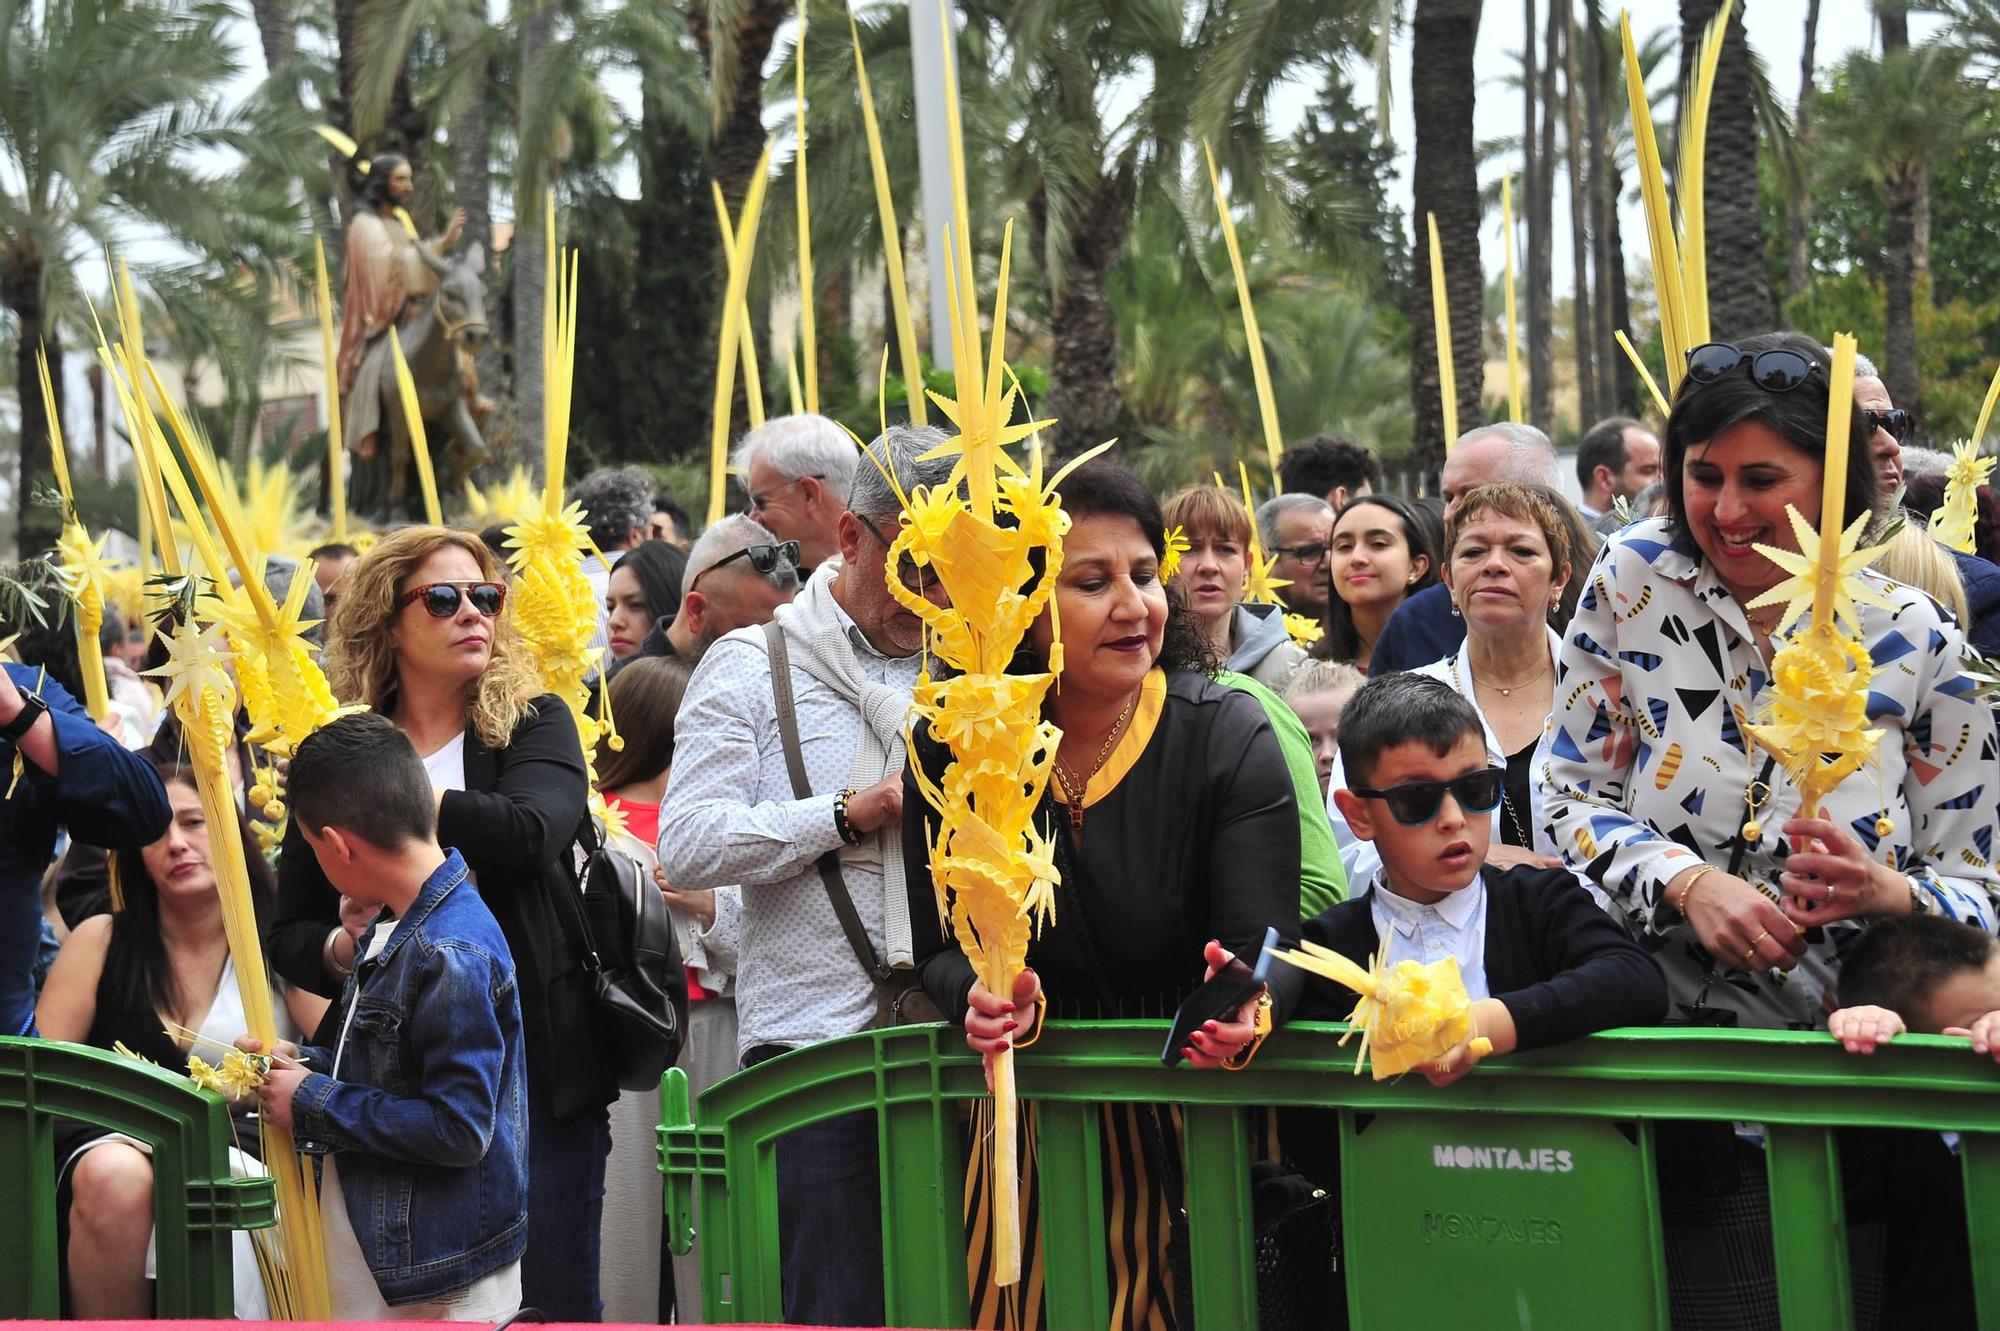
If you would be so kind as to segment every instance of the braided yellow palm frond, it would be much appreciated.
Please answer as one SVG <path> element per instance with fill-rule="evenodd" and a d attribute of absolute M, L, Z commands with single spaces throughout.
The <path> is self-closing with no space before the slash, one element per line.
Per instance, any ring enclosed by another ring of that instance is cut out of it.
<path fill-rule="evenodd" d="M 1349 1019 L 1350 1029 L 1341 1044 L 1360 1034 L 1354 1071 L 1358 1074 L 1365 1060 L 1377 1082 L 1399 1075 L 1444 1055 L 1467 1036 L 1471 1028 L 1471 1002 L 1455 957 L 1427 964 L 1408 960 L 1387 967 L 1380 952 L 1366 969 L 1341 954 L 1305 940 L 1297 950 L 1273 951 L 1275 958 L 1332 980 L 1360 996 Z"/>
<path fill-rule="evenodd" d="M 1977 439 L 1956 444 L 1942 504 L 1931 516 L 1928 527 L 1933 538 L 1964 553 L 1973 553 L 1975 524 L 1978 510 L 1977 488 L 1986 482 L 2000 459 L 1980 456 Z M 2000 376 L 1996 376 L 1996 384 L 2000 384 Z"/>

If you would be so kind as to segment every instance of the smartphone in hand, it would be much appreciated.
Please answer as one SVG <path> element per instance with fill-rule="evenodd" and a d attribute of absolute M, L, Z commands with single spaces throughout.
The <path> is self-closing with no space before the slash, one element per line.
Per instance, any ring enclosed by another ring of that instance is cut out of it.
<path fill-rule="evenodd" d="M 1278 945 L 1278 929 L 1274 926 L 1268 928 L 1253 965 L 1246 965 L 1242 958 L 1235 958 L 1186 998 L 1177 1011 L 1161 1055 L 1162 1063 L 1169 1068 L 1178 1065 L 1193 1033 L 1210 1020 L 1224 1021 L 1265 986 L 1272 960 L 1272 952 Z"/>

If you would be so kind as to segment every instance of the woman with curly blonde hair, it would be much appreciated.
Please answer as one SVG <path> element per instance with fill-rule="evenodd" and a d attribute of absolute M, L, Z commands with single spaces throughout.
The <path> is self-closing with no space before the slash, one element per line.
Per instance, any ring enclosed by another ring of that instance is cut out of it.
<path fill-rule="evenodd" d="M 608 1136 L 606 1106 L 618 1091 L 599 1054 L 587 982 L 554 907 L 556 891 L 575 891 L 571 850 L 586 816 L 587 774 L 573 718 L 559 699 L 545 692 L 507 611 L 508 588 L 496 558 L 474 534 L 420 525 L 386 535 L 352 565 L 328 631 L 327 671 L 337 698 L 381 712 L 409 737 L 438 791 L 438 840 L 460 852 L 507 939 L 516 967 L 529 1073 L 529 1240 L 522 1267 L 523 1301 L 561 1320 L 596 1320 L 599 1314 L 596 1253 Z M 370 929 L 326 878 L 295 820 L 286 835 L 270 952 L 281 975 L 311 991 L 337 997 Z"/>

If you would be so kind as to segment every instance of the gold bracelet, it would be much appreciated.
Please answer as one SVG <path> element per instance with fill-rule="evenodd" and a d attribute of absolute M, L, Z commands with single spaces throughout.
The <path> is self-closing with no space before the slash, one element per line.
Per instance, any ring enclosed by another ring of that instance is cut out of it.
<path fill-rule="evenodd" d="M 1237 1054 L 1222 1062 L 1220 1066 L 1227 1071 L 1240 1071 L 1248 1067 L 1252 1059 L 1273 1029 L 1271 993 L 1266 989 L 1259 996 L 1253 1019 L 1253 1037 Z"/>
<path fill-rule="evenodd" d="M 1714 865 L 1703 863 L 1694 869 L 1682 887 L 1679 903 L 1674 907 L 1683 917 L 1687 918 L 1687 906 L 1694 886 L 1705 874 L 1716 871 Z"/>

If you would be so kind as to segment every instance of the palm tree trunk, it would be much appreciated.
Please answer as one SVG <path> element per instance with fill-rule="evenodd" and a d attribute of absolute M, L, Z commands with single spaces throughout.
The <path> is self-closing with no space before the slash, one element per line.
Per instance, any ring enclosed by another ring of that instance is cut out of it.
<path fill-rule="evenodd" d="M 1922 174 L 1906 166 L 1891 174 L 1885 184 L 1886 236 L 1884 271 L 1886 294 L 1886 385 L 1896 405 L 1922 414 L 1919 399 L 1918 348 L 1914 314 L 1917 270 L 1915 261 L 1917 203 L 1922 185 Z"/>
<path fill-rule="evenodd" d="M 292 0 L 251 0 L 250 6 L 257 29 L 267 69 L 272 74 L 291 64 L 296 54 L 296 34 Z"/>
<path fill-rule="evenodd" d="M 1563 49 L 1565 140 L 1572 242 L 1573 329 L 1578 391 L 1579 429 L 1586 428 L 1599 413 L 1594 359 L 1596 347 L 1589 269 L 1590 237 L 1585 196 L 1584 149 L 1582 141 L 1574 19 L 1565 4 L 1560 27 Z"/>
<path fill-rule="evenodd" d="M 1529 378 L 1527 411 L 1530 420 L 1538 424 L 1546 422 L 1548 401 L 1551 281 L 1548 262 L 1540 257 L 1550 253 L 1549 231 L 1553 216 L 1539 205 L 1549 188 L 1548 179 L 1555 168 L 1550 154 L 1546 153 L 1538 131 L 1541 90 L 1539 38 L 1541 30 L 1536 0 L 1525 0 L 1522 58 L 1524 113 L 1522 137 L 1524 162 L 1522 203 L 1526 224 L 1523 331 Z M 1551 10 L 1561 0 L 1550 0 Z"/>
<path fill-rule="evenodd" d="M 1794 117 L 1794 129 L 1798 152 L 1800 177 L 1787 199 L 1788 258 L 1786 300 L 1795 299 L 1803 292 L 1810 276 L 1809 230 L 1813 132 L 1812 123 L 1816 37 L 1821 5 L 1819 0 L 1808 0 L 1800 69 L 1800 89 Z"/>
<path fill-rule="evenodd" d="M 1765 253 L 1758 173 L 1758 134 L 1751 63 L 1742 20 L 1742 5 L 1732 7 L 1717 70 L 1704 155 L 1704 187 L 1711 336 L 1725 340 L 1770 329 L 1775 317 L 1767 269 L 1761 258 Z M 1720 7 L 1720 0 L 1681 0 L 1683 91 L 1708 23 Z"/>
<path fill-rule="evenodd" d="M 1615 344 L 1614 331 L 1624 326 L 1625 277 L 1617 223 L 1618 186 L 1605 92 L 1605 33 L 1599 0 L 1587 0 L 1584 12 L 1587 47 L 1586 107 L 1589 125 L 1591 230 L 1593 239 L 1596 354 L 1600 368 L 1598 417 L 1628 412 L 1637 386 L 1636 375 Z"/>
<path fill-rule="evenodd" d="M 1550 0 L 1544 38 L 1547 45 L 1540 73 L 1540 162 L 1536 193 L 1530 201 L 1532 219 L 1528 260 L 1528 283 L 1538 294 L 1537 317 L 1528 325 L 1530 384 L 1528 412 L 1530 422 L 1553 433 L 1555 366 L 1553 347 L 1554 304 L 1553 279 L 1554 182 L 1558 164 L 1556 121 L 1559 110 L 1555 69 L 1559 59 L 1560 0 Z M 1530 30 L 1525 42 L 1532 46 L 1537 36 Z M 1531 123 L 1529 133 L 1538 132 Z"/>
<path fill-rule="evenodd" d="M 543 320 L 546 295 L 547 248 L 556 238 L 544 234 L 542 198 L 522 196 L 516 203 L 516 227 L 510 246 L 512 265 L 512 378 L 517 452 L 532 458 L 537 440 L 544 444 Z M 533 85 L 552 36 L 554 13 L 541 4 L 529 4 L 520 11 L 520 78 L 524 87 Z"/>
<path fill-rule="evenodd" d="M 491 206 L 491 109 L 487 98 L 491 79 L 479 78 L 455 112 L 448 130 L 452 147 L 455 203 L 466 212 L 463 246 L 479 243 L 488 258 L 484 280 L 488 308 L 494 308 L 494 280 L 498 266 L 493 257 Z M 498 385 L 503 377 L 503 355 L 497 338 L 482 339 L 474 362 L 483 388 Z M 484 0 L 475 0 L 474 16 L 484 21 Z"/>
<path fill-rule="evenodd" d="M 1479 420 L 1483 278 L 1479 246 L 1480 211 L 1473 126 L 1476 85 L 1474 57 L 1482 0 L 1416 0 L 1412 24 L 1412 107 L 1415 126 L 1412 218 L 1420 240 L 1414 246 L 1407 306 L 1414 331 L 1430 325 L 1431 280 L 1427 245 L 1422 242 L 1425 214 L 1434 214 L 1438 222 L 1452 329 L 1452 355 L 1457 374 L 1457 408 L 1463 428 Z M 1435 340 L 1413 331 L 1410 357 L 1415 461 L 1427 472 L 1441 466 L 1445 447 Z"/>
<path fill-rule="evenodd" d="M 96 474 L 99 481 L 108 481 L 110 476 L 109 449 L 109 436 L 107 416 L 106 385 L 102 363 L 93 358 L 86 371 L 91 398 L 92 434 Z"/>
<path fill-rule="evenodd" d="M 1931 214 L 1927 165 L 1919 164 L 1915 171 L 1914 238 L 1911 253 L 1914 275 L 1919 280 L 1928 276 L 1930 270 Z M 1897 51 L 1907 51 L 1910 46 L 1907 4 L 1902 0 L 1878 0 L 1877 9 L 1884 58 Z"/>
<path fill-rule="evenodd" d="M 55 542 L 61 525 L 55 510 L 38 502 L 36 497 L 52 484 L 50 424 L 39 385 L 36 355 L 37 346 L 46 347 L 59 415 L 63 401 L 62 352 L 58 325 L 47 318 L 43 261 L 38 254 L 19 255 L 0 275 L 0 302 L 13 312 L 17 320 L 16 377 L 20 408 L 18 488 L 16 492 L 18 552 L 22 558 L 35 558 Z"/>
<path fill-rule="evenodd" d="M 1053 444 L 1056 457 L 1070 456 L 1121 434 L 1125 405 L 1117 382 L 1118 348 L 1116 325 L 1108 298 L 1109 277 L 1125 245 L 1133 200 L 1134 183 L 1129 166 L 1099 178 L 1070 235 L 1063 280 L 1051 311 L 1052 367 L 1049 408 L 1056 421 Z"/>

